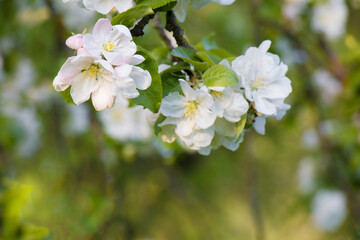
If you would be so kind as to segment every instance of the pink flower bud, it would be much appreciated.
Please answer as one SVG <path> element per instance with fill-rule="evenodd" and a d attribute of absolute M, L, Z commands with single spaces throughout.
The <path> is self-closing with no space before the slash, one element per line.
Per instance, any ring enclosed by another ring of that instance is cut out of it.
<path fill-rule="evenodd" d="M 81 48 L 82 48 L 83 44 L 83 36 L 82 34 L 78 34 L 70 37 L 66 40 L 66 44 L 69 48 L 77 50 Z"/>
<path fill-rule="evenodd" d="M 77 49 L 77 55 L 86 54 L 87 54 L 86 50 L 85 49 L 81 47 L 82 48 Z"/>

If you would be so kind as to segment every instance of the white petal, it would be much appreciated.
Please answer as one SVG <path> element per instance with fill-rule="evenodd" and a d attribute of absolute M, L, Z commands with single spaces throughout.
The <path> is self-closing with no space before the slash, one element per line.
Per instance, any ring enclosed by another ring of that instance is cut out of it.
<path fill-rule="evenodd" d="M 255 96 L 254 103 L 255 103 L 255 107 L 258 112 L 263 114 L 266 115 L 272 115 L 276 114 L 276 108 L 275 104 L 271 103 L 268 99 L 259 97 L 260 96 Z"/>
<path fill-rule="evenodd" d="M 191 117 L 189 117 L 185 118 L 179 119 L 179 121 L 175 131 L 177 135 L 181 136 L 185 136 L 185 137 L 190 135 L 194 131 L 195 127 L 195 120 L 190 118 Z"/>
<path fill-rule="evenodd" d="M 184 116 L 185 106 L 185 98 L 182 96 L 177 92 L 172 92 L 174 93 L 171 93 L 162 100 L 162 103 L 160 108 L 160 112 L 165 116 L 176 117 L 178 118 Z"/>
<path fill-rule="evenodd" d="M 232 96 L 231 104 L 226 108 L 224 112 L 224 116 L 228 121 L 232 122 L 236 122 L 240 120 L 242 115 L 244 115 L 247 111 L 249 107 L 249 105 L 248 103 L 240 93 L 234 93 Z"/>
<path fill-rule="evenodd" d="M 75 104 L 80 104 L 86 101 L 90 98 L 90 94 L 98 88 L 98 81 L 92 78 L 85 78 L 83 74 L 81 73 L 80 73 L 73 79 L 72 84 L 70 91 L 71 96 Z"/>
<path fill-rule="evenodd" d="M 102 14 L 107 14 L 111 11 L 114 6 L 114 4 L 113 0 L 94 0 L 94 6 L 95 10 Z"/>
<path fill-rule="evenodd" d="M 262 135 L 266 134 L 265 133 L 265 130 L 266 118 L 262 117 L 256 117 L 255 119 L 255 123 L 254 121 L 253 126 L 256 131 L 257 132 Z"/>
<path fill-rule="evenodd" d="M 204 129 L 208 128 L 214 124 L 216 118 L 216 114 L 212 112 L 208 109 L 199 106 L 198 109 L 199 112 L 195 116 L 196 123 L 198 127 Z"/>
<path fill-rule="evenodd" d="M 123 12 L 131 8 L 135 5 L 133 1 L 131 0 L 113 0 L 114 2 L 114 4 L 119 13 Z"/>
<path fill-rule="evenodd" d="M 113 93 L 111 83 L 105 82 L 107 83 L 102 84 L 97 90 L 92 93 L 92 102 L 94 107 L 97 111 L 101 111 L 107 108 L 111 108 L 113 106 L 115 101 L 115 97 Z"/>
<path fill-rule="evenodd" d="M 143 90 L 147 89 L 151 84 L 151 76 L 149 72 L 138 67 L 133 66 L 131 73 L 130 73 L 129 77 L 133 79 L 136 85 L 136 88 Z"/>
<path fill-rule="evenodd" d="M 193 89 L 191 87 L 185 80 L 181 79 L 179 79 L 180 84 L 182 91 L 184 94 L 187 101 L 192 101 L 196 99 L 197 95 L 196 91 Z"/>
<path fill-rule="evenodd" d="M 258 47 L 260 51 L 265 52 L 263 53 L 267 52 L 270 47 L 271 43 L 271 42 L 270 40 L 266 40 L 262 42 L 259 47 Z"/>
<path fill-rule="evenodd" d="M 112 30 L 112 26 L 110 20 L 108 19 L 102 18 L 98 20 L 93 29 L 92 34 L 95 39 L 103 40 L 100 42 L 103 42 L 107 39 L 109 35 Z M 96 0 L 94 1 L 98 1 L 100 0 Z M 110 0 L 105 0 L 108 1 Z"/>
<path fill-rule="evenodd" d="M 193 144 L 199 148 L 201 148 L 208 147 L 211 143 L 212 140 L 214 136 L 214 128 L 209 128 L 207 129 L 203 129 L 195 131 L 192 137 Z"/>
<path fill-rule="evenodd" d="M 119 66 L 115 68 L 115 74 L 117 78 L 119 78 L 128 77 L 130 74 L 133 68 L 131 65 L 124 64 L 124 65 Z"/>

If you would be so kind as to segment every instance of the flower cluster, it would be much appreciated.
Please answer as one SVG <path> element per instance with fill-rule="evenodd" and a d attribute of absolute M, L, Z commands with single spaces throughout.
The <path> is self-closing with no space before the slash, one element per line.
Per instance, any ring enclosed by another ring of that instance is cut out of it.
<path fill-rule="evenodd" d="M 70 87 L 70 94 L 75 104 L 80 104 L 88 100 L 91 96 L 93 105 L 97 111 L 113 107 L 117 94 L 127 99 L 135 98 L 140 95 L 137 89 L 146 90 L 151 84 L 151 77 L 148 71 L 136 66 L 144 61 L 144 57 L 136 54 L 137 50 L 136 44 L 132 41 L 132 37 L 128 28 L 122 25 L 112 26 L 108 19 L 99 19 L 94 28 L 92 34 L 78 34 L 67 39 L 66 43 L 69 48 L 76 50 L 77 55 L 69 58 L 62 67 L 54 80 L 53 85 L 57 91 L 63 91 Z"/>
<path fill-rule="evenodd" d="M 82 1 L 83 5 L 88 9 L 91 10 L 96 11 L 102 14 L 108 14 L 111 10 L 115 8 L 119 12 L 123 12 L 133 7 L 135 4 L 133 0 L 105 0 L 107 1 L 101 0 L 63 0 L 63 2 L 76 1 Z"/>
<path fill-rule="evenodd" d="M 160 109 L 161 114 L 167 118 L 158 125 L 162 127 L 162 139 L 168 142 L 172 142 L 178 137 L 189 149 L 196 150 L 205 155 L 209 154 L 212 148 L 217 148 L 222 145 L 231 150 L 236 150 L 242 140 L 242 131 L 247 120 L 250 119 L 255 119 L 254 128 L 264 135 L 265 117 L 276 117 L 280 120 L 290 106 L 284 103 L 284 101 L 291 91 L 290 81 L 285 75 L 287 71 L 287 66 L 281 62 L 278 56 L 267 52 L 271 43 L 270 41 L 264 41 L 258 48 L 252 47 L 247 50 L 246 54 L 235 59 L 231 65 L 225 60 L 220 63 L 225 66 L 237 75 L 238 83 L 232 86 L 207 86 L 203 82 L 192 87 L 190 83 L 182 79 L 179 80 L 183 95 L 178 92 L 172 92 L 163 99 Z"/>

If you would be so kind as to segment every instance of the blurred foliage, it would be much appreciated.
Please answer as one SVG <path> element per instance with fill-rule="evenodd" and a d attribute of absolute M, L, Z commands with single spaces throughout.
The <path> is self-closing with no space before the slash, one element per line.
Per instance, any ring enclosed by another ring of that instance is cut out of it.
<path fill-rule="evenodd" d="M 66 9 L 59 6 L 64 5 L 61 0 L 0 0 L 0 52 L 4 65 L 4 74 L 0 75 L 0 89 L 2 98 L 0 106 L 0 176 L 2 180 L 0 191 L 0 239 L 110 239 L 254 239 L 264 228 L 266 239 L 316 240 L 323 239 L 359 239 L 360 203 L 360 67 L 360 32 L 358 26 L 360 10 L 356 1 L 348 1 L 349 13 L 346 34 L 340 40 L 330 41 L 311 30 L 311 6 L 317 2 L 313 0 L 294 23 L 282 16 L 282 2 L 277 0 L 269 0 L 253 5 L 256 1 L 238 0 L 231 6 L 220 6 L 214 3 L 199 11 L 191 10 L 182 26 L 187 37 L 194 46 L 205 38 L 214 33 L 218 45 L 236 56 L 243 54 L 246 49 L 266 39 L 274 41 L 270 51 L 278 54 L 289 67 L 288 77 L 292 80 L 293 93 L 288 97 L 292 107 L 282 121 L 268 120 L 265 136 L 258 135 L 252 130 L 246 131 L 246 140 L 235 153 L 224 149 L 214 151 L 208 158 L 185 152 L 178 146 L 172 156 L 162 154 L 157 141 L 153 139 L 146 142 L 118 141 L 105 134 L 97 113 L 87 104 L 83 104 L 88 111 L 89 128 L 78 134 L 70 128 L 71 111 L 59 94 L 52 89 L 52 80 L 71 51 L 65 49 L 65 40 L 73 32 L 82 32 L 85 27 L 91 29 L 99 15 L 95 15 L 84 27 L 80 24 L 65 25 Z M 311 200 L 314 193 L 301 195 L 296 179 L 299 160 L 310 155 L 316 165 L 316 188 L 336 188 L 345 192 L 348 203 L 348 219 L 337 231 L 326 233 L 316 228 L 311 217 Z M 326 69 L 338 79 L 346 75 L 342 80 L 343 88 L 337 99 L 329 105 L 320 99 L 320 90 L 314 85 L 313 72 L 319 68 Z M 136 43 L 153 52 L 158 63 L 169 63 L 163 44 L 155 29 L 149 24 L 144 37 L 134 39 Z M 303 132 L 314 128 L 319 137 L 319 144 L 310 149 L 303 147 Z M 33 83 L 20 82 L 30 76 L 18 66 L 23 59 L 29 59 L 34 69 Z M 332 120 L 334 128 L 330 135 L 323 135 L 319 129 L 323 120 Z M 19 151 L 26 144 L 36 144 L 30 150 Z M 26 116 L 29 111 L 36 116 L 35 120 Z M 25 89 L 15 90 L 18 82 Z M 35 128 L 38 137 L 34 140 L 32 135 Z M 295 48 L 302 54 L 295 54 Z"/>

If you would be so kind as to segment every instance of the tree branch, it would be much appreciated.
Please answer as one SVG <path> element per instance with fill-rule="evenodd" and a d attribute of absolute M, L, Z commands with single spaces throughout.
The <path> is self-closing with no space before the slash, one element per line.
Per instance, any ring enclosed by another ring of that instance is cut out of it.
<path fill-rule="evenodd" d="M 154 21 L 153 27 L 154 25 L 154 27 L 157 31 L 160 37 L 166 45 L 167 47 L 170 51 L 175 48 L 175 47 L 172 42 L 168 35 L 166 35 L 166 32 L 161 22 L 160 16 L 158 15 L 156 15 Z"/>
<path fill-rule="evenodd" d="M 182 29 L 178 24 L 176 20 L 176 17 L 173 11 L 167 11 L 166 16 L 166 24 L 165 29 L 173 33 L 173 35 L 178 45 L 178 46 L 194 49 L 188 42 L 184 36 L 184 33 Z"/>
<path fill-rule="evenodd" d="M 131 29 L 131 33 L 133 37 L 143 36 L 144 34 L 143 29 L 144 31 L 145 26 L 150 22 L 150 20 L 154 18 L 155 14 L 151 14 L 144 17 Z"/>

